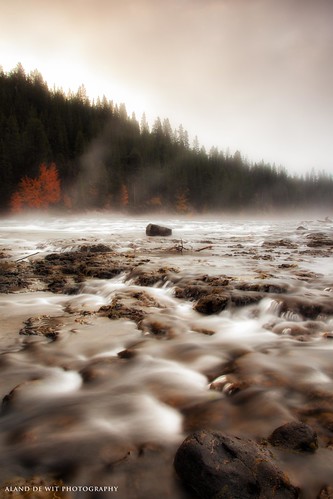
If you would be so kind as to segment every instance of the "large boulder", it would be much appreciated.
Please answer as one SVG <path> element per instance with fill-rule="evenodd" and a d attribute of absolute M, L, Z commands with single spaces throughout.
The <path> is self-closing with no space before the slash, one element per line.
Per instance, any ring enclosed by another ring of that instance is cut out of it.
<path fill-rule="evenodd" d="M 170 228 L 154 224 L 148 224 L 146 228 L 146 235 L 149 236 L 169 236 L 172 234 L 172 230 Z"/>
<path fill-rule="evenodd" d="M 268 451 L 251 440 L 247 440 L 217 432 L 211 432 L 203 430 L 194 433 L 186 438 L 176 453 L 174 464 L 177 474 L 185 484 L 196 492 L 200 498 L 207 499 L 290 499 L 299 497 L 299 490 L 290 483 L 288 477 L 277 467 Z"/>

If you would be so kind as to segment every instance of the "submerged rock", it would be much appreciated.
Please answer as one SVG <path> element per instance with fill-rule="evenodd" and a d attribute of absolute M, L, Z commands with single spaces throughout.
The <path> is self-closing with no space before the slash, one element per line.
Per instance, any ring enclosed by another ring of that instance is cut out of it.
<path fill-rule="evenodd" d="M 154 224 L 148 224 L 146 228 L 146 235 L 151 236 L 169 236 L 172 234 L 172 230 L 170 228 Z"/>
<path fill-rule="evenodd" d="M 331 297 L 327 297 L 323 296 L 318 297 L 314 295 L 309 298 L 301 296 L 288 296 L 286 295 L 281 298 L 280 309 L 280 315 L 290 312 L 297 314 L 304 320 L 315 320 L 322 316 L 328 316 L 333 315 L 333 306 L 332 302 Z"/>
<path fill-rule="evenodd" d="M 313 233 L 308 235 L 307 238 L 308 239 L 307 246 L 310 247 L 332 247 L 333 245 L 333 240 L 328 234 L 320 232 L 316 232 L 318 233 Z"/>
<path fill-rule="evenodd" d="M 0 262 L 0 273 L 1 277 L 0 286 L 0 293 L 11 293 L 20 290 L 29 286 L 29 282 L 27 278 L 24 265 L 16 265 L 15 267 L 15 262 Z"/>
<path fill-rule="evenodd" d="M 310 452 L 314 452 L 318 447 L 317 434 L 308 424 L 296 421 L 294 422 L 290 422 L 283 425 L 274 430 L 268 440 L 274 446 L 299 451 Z"/>
<path fill-rule="evenodd" d="M 163 284 L 167 281 L 173 278 L 173 274 L 177 273 L 178 269 L 171 267 L 162 267 L 160 268 L 149 271 L 138 268 L 133 269 L 130 273 L 127 278 L 128 280 L 132 280 L 135 285 L 148 287 L 156 285 L 158 283 Z"/>
<path fill-rule="evenodd" d="M 80 247 L 80 251 L 90 253 L 88 252 L 97 253 L 105 253 L 112 252 L 112 250 L 110 246 L 100 243 L 96 244 L 88 245 L 83 245 Z"/>
<path fill-rule="evenodd" d="M 134 306 L 129 307 L 125 305 L 118 299 L 114 298 L 110 305 L 105 305 L 99 308 L 98 312 L 101 316 L 105 316 L 112 320 L 121 319 L 128 319 L 133 321 L 138 324 L 142 321 L 146 314 L 141 309 Z"/>
<path fill-rule="evenodd" d="M 61 326 L 61 320 L 57 317 L 52 317 L 45 315 L 41 316 L 28 318 L 24 323 L 23 327 L 20 329 L 19 333 L 20 335 L 31 336 L 33 335 L 38 336 L 44 336 L 49 339 L 56 340 L 59 334 Z"/>
<path fill-rule="evenodd" d="M 175 290 L 175 297 L 177 298 L 191 300 L 197 300 L 208 295 L 217 295 L 221 294 L 225 292 L 225 288 L 221 286 L 215 286 L 199 284 L 188 284 L 182 287 L 178 286 Z"/>
<path fill-rule="evenodd" d="M 333 486 L 329 485 L 330 486 L 326 486 L 322 489 L 317 497 L 319 498 L 317 499 L 333 499 Z"/>
<path fill-rule="evenodd" d="M 210 432 L 203 430 L 188 436 L 179 448 L 175 456 L 174 465 L 177 473 L 184 483 L 196 492 L 200 498 L 209 499 L 241 499 L 296 498 L 300 495 L 298 489 L 291 484 L 287 476 L 277 467 L 268 451 L 251 440 L 247 440 L 217 432 Z"/>
<path fill-rule="evenodd" d="M 195 306 L 195 310 L 203 314 L 208 315 L 218 313 L 224 310 L 227 306 L 230 300 L 229 295 L 223 295 L 211 294 L 200 298 Z"/>

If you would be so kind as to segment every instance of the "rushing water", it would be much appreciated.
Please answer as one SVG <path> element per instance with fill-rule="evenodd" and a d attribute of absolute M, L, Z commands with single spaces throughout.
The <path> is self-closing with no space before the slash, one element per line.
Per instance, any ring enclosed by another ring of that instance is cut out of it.
<path fill-rule="evenodd" d="M 292 310 L 283 311 L 277 295 L 269 293 L 256 303 L 204 316 L 193 309 L 193 301 L 175 297 L 175 283 L 166 281 L 150 286 L 139 286 L 125 273 L 111 279 L 86 279 L 75 294 L 56 294 L 34 288 L 0 295 L 1 336 L 0 341 L 1 397 L 5 400 L 0 421 L 0 482 L 10 483 L 16 477 L 61 478 L 74 497 L 154 498 L 189 498 L 174 475 L 172 462 L 175 451 L 188 432 L 201 428 L 212 428 L 255 439 L 265 439 L 279 425 L 299 418 L 311 423 L 318 413 L 325 414 L 319 450 L 312 456 L 282 455 L 282 463 L 294 483 L 303 489 L 303 498 L 314 498 L 322 485 L 329 483 L 333 464 L 333 415 L 332 318 L 329 313 L 319 313 L 317 317 L 305 317 Z M 320 233 L 332 238 L 333 224 L 328 220 L 274 220 L 172 219 L 165 223 L 174 230 L 171 238 L 147 238 L 144 227 L 152 220 L 114 218 L 103 215 L 93 215 L 78 218 L 0 219 L 0 248 L 7 258 L 32 262 L 50 253 L 68 251 L 84 244 L 101 243 L 109 245 L 118 257 L 139 258 L 148 270 L 165 266 L 176 268 L 179 278 L 191 281 L 204 274 L 213 277 L 226 276 L 236 283 L 268 282 L 272 285 L 283 285 L 291 296 L 326 303 L 332 301 L 333 263 L 327 244 L 321 251 L 309 249 L 308 240 Z M 117 297 L 126 301 L 143 291 L 146 302 L 142 305 L 149 319 L 164 325 L 169 334 L 161 338 L 139 328 L 136 322 L 125 318 L 111 320 L 96 313 Z M 23 336 L 18 333 L 28 318 L 52 321 L 59 333 L 57 342 L 44 336 Z M 75 491 L 78 485 L 115 488 L 106 492 Z M 118 355 L 129 350 L 131 355 Z"/>

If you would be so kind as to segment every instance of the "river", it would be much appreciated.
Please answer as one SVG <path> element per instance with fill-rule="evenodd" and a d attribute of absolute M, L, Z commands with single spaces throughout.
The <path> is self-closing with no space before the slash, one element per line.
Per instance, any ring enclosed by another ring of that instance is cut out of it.
<path fill-rule="evenodd" d="M 173 469 L 173 455 L 187 434 L 201 428 L 213 429 L 256 440 L 266 439 L 275 428 L 289 421 L 300 420 L 312 425 L 319 434 L 319 450 L 312 455 L 284 454 L 279 457 L 292 482 L 301 488 L 304 499 L 316 498 L 321 487 L 331 483 L 333 460 L 333 301 L 333 222 L 328 219 L 284 219 L 172 218 L 159 221 L 173 229 L 172 237 L 146 237 L 144 228 L 153 219 L 116 217 L 101 212 L 80 216 L 0 219 L 0 249 L 2 277 L 10 281 L 12 275 L 21 284 L 1 290 L 0 299 L 0 356 L 2 410 L 0 420 L 0 481 L 3 493 L 16 483 L 32 484 L 32 477 L 43 486 L 63 487 L 68 497 L 138 499 L 155 497 L 181 499 L 193 497 L 182 486 Z M 196 309 L 198 300 L 221 293 L 222 288 L 227 305 L 216 311 Z M 63 258 L 71 254 L 75 256 L 65 267 Z"/>

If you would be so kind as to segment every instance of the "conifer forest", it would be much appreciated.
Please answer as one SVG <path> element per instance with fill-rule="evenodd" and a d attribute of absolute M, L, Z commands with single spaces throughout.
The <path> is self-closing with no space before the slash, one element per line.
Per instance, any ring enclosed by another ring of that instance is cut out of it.
<path fill-rule="evenodd" d="M 29 209 L 55 209 L 69 211 L 96 209 L 121 210 L 129 213 L 162 212 L 180 213 L 241 212 L 252 210 L 267 212 L 288 209 L 319 208 L 328 209 L 333 207 L 333 179 L 331 175 L 316 170 L 317 164 L 306 176 L 292 175 L 282 167 L 264 163 L 251 163 L 238 152 L 232 154 L 214 147 L 207 152 L 196 137 L 191 141 L 183 124 L 173 129 L 168 118 L 157 118 L 150 126 L 144 113 L 139 119 L 134 114 L 128 115 L 125 104 L 116 104 L 105 97 L 90 102 L 83 85 L 74 93 L 65 94 L 61 89 L 49 89 L 38 70 L 27 75 L 20 63 L 9 74 L 0 69 L 0 209 L 2 213 L 19 212 Z"/>

